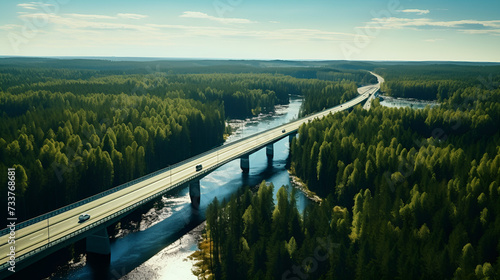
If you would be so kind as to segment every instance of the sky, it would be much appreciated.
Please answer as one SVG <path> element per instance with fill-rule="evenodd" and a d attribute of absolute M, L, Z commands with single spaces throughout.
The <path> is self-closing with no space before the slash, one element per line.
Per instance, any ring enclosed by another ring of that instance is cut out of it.
<path fill-rule="evenodd" d="M 500 0 L 471 1 L 457 0 L 311 0 L 307 1 L 285 0 L 145 0 L 138 1 L 122 0 L 50 0 L 33 2 L 2 0 L 0 6 L 0 56 L 96 56 L 236 59 L 351 60 L 458 61 L 481 61 L 500 62 Z"/>

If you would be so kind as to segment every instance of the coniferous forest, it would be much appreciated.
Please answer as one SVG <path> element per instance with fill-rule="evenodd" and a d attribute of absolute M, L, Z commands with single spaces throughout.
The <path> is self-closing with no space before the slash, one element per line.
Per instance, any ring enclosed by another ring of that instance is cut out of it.
<path fill-rule="evenodd" d="M 363 69 L 370 70 L 386 78 L 381 90 L 385 95 L 439 101 L 438 107 L 420 110 L 383 107 L 376 98 L 370 112 L 359 107 L 304 124 L 290 146 L 290 171 L 304 182 L 309 190 L 321 197 L 321 203 L 313 203 L 302 213 L 297 209 L 295 195 L 280 187 L 277 198 L 273 198 L 273 186 L 263 183 L 258 187 L 242 189 L 228 201 L 213 201 L 208 208 L 205 237 L 194 256 L 198 261 L 195 273 L 202 279 L 493 279 L 500 277 L 500 126 L 500 66 L 490 66 L 411 63 L 387 63 L 337 62 L 287 66 L 285 62 L 186 62 L 116 62 L 38 59 L 4 59 L 0 65 L 0 168 L 16 167 L 17 180 L 18 217 L 22 220 L 50 211 L 168 166 L 222 144 L 229 130 L 226 126 L 227 119 L 242 119 L 274 111 L 275 106 L 288 103 L 291 94 L 303 97 L 300 115 L 305 116 L 356 98 L 358 87 L 376 82 L 376 78 Z M 6 185 L 6 178 L 0 177 L 0 184 Z"/>
<path fill-rule="evenodd" d="M 236 195 L 227 202 L 213 201 L 207 212 L 207 228 L 205 238 L 194 257 L 199 261 L 196 273 L 200 278 L 221 279 L 260 279 L 498 279 L 500 275 L 500 72 L 498 67 L 407 66 L 395 65 L 374 70 L 387 80 L 381 89 L 392 96 L 439 100 L 440 106 L 421 110 L 382 107 L 376 98 L 370 112 L 357 107 L 351 112 L 342 112 L 301 126 L 298 136 L 291 145 L 291 171 L 305 182 L 309 189 L 323 198 L 321 203 L 311 205 L 303 214 L 298 212 L 294 196 L 281 188 L 274 204 L 271 187 L 263 183 L 255 193 L 247 190 Z"/>

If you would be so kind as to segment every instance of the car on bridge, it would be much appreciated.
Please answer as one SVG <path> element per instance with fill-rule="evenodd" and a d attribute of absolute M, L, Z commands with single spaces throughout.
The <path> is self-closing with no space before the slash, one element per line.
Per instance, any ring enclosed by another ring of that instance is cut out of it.
<path fill-rule="evenodd" d="M 287 131 L 284 129 L 283 128 L 282 133 L 285 133 Z"/>
<path fill-rule="evenodd" d="M 90 215 L 86 213 L 82 214 L 79 217 L 79 223 L 82 223 L 86 221 L 90 218 Z"/>
<path fill-rule="evenodd" d="M 201 171 L 203 167 L 202 166 L 201 164 L 197 165 L 196 166 L 196 171 Z"/>

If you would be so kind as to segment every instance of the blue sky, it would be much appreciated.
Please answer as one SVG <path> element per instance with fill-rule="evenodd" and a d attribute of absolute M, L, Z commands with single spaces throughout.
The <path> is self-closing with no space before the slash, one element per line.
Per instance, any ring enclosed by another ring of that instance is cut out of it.
<path fill-rule="evenodd" d="M 371 0 L 331 1 L 317 0 L 306 1 L 288 0 L 196 0 L 174 1 L 167 0 L 117 1 L 49 0 L 37 2 L 2 0 L 0 4 L 0 55 L 41 56 L 106 56 L 252 59 L 409 60 L 500 61 L 500 0 L 477 1 L 447 0 L 435 1 L 419 0 Z"/>

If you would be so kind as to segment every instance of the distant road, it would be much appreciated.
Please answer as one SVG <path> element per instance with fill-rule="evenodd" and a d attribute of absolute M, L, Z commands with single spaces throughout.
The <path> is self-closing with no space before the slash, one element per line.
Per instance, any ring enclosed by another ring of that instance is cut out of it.
<path fill-rule="evenodd" d="M 384 78 L 372 72 L 369 72 L 373 75 L 376 76 L 378 80 L 378 84 L 376 85 L 371 85 L 363 87 L 358 88 L 358 92 L 359 94 L 363 94 L 368 90 L 375 86 L 378 87 L 378 91 L 380 89 L 380 85 L 384 82 L 385 82 Z M 363 107 L 364 109 L 369 111 L 371 107 L 372 100 L 375 98 L 375 94 L 372 94 L 368 99 Z"/>

